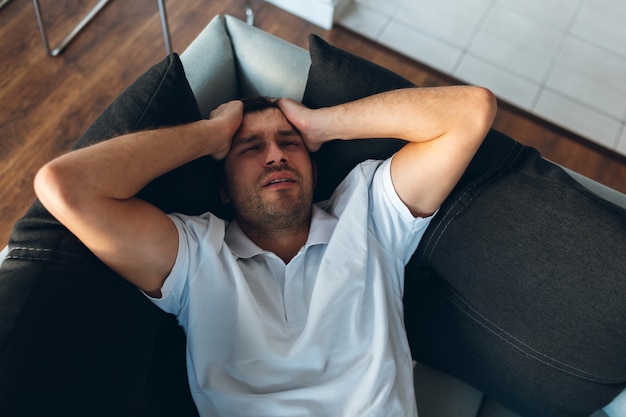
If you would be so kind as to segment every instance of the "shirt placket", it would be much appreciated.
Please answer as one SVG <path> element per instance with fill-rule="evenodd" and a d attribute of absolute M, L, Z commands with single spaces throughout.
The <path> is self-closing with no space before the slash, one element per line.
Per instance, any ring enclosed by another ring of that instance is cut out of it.
<path fill-rule="evenodd" d="M 285 313 L 288 328 L 300 325 L 305 322 L 308 307 L 305 295 L 304 280 L 303 253 L 300 253 L 286 266 L 284 280 L 284 292 L 283 297 L 284 301 Z"/>

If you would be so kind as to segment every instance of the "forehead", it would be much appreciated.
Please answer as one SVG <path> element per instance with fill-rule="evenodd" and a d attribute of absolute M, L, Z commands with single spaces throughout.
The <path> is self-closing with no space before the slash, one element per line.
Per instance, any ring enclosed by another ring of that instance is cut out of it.
<path fill-rule="evenodd" d="M 270 108 L 264 110 L 251 112 L 244 114 L 242 124 L 232 140 L 236 143 L 241 140 L 249 138 L 252 136 L 262 137 L 268 135 L 274 135 L 278 132 L 285 134 L 290 132 L 300 135 L 289 122 L 281 111 L 276 108 Z"/>

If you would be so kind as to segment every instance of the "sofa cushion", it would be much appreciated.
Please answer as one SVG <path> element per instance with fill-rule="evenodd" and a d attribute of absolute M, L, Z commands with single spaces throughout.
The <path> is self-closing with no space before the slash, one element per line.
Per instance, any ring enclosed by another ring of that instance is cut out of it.
<path fill-rule="evenodd" d="M 134 288 L 101 263 L 36 201 L 25 216 L 15 225 L 10 242 L 10 250 L 0 269 L 0 402 L 4 414 L 14 416 L 50 415 L 55 416 L 196 416 L 197 412 L 190 395 L 185 372 L 185 337 L 175 319 L 159 310 Z M 127 132 L 189 122 L 199 118 L 200 114 L 178 56 L 172 55 L 150 69 L 122 93 L 89 128 L 75 147 L 83 147 Z M 204 210 L 210 200 L 203 179 L 210 175 L 210 166 L 203 160 L 198 160 L 156 180 L 142 191 L 141 195 L 163 209 L 196 213 Z"/>
<path fill-rule="evenodd" d="M 176 53 L 142 75 L 117 98 L 90 127 L 73 148 L 78 148 L 130 132 L 186 123 L 198 120 L 202 117 L 193 94 L 187 81 L 180 59 Z M 217 165 L 210 157 L 203 157 L 172 171 L 155 180 L 141 191 L 139 196 L 167 212 L 179 212 L 189 214 L 200 214 L 215 206 L 222 206 L 214 191 L 215 187 L 207 187 L 207 182 L 214 178 Z"/>
<path fill-rule="evenodd" d="M 626 303 L 626 282 L 623 278 L 626 264 L 626 210 L 598 197 L 577 183 L 559 167 L 543 159 L 536 151 L 493 131 L 487 138 L 465 177 L 444 204 L 422 240 L 411 267 L 420 280 L 407 285 L 407 325 L 415 355 L 423 362 L 466 380 L 523 415 L 544 415 L 548 409 L 565 415 L 588 415 L 610 402 L 626 385 Z"/>
<path fill-rule="evenodd" d="M 308 76 L 302 103 L 311 108 L 327 107 L 359 99 L 374 94 L 400 88 L 415 87 L 414 83 L 389 70 L 374 63 L 329 44 L 317 35 L 309 35 L 309 51 L 311 59 L 311 65 Z"/>
<path fill-rule="evenodd" d="M 221 104 L 239 97 L 240 93 L 237 68 L 229 34 L 225 22 L 225 18 L 221 16 L 215 16 L 212 20 L 183 52 L 180 58 L 184 68 L 186 76 L 204 118 L 209 118 L 210 112 Z"/>
<path fill-rule="evenodd" d="M 626 384 L 626 280 L 626 211 L 596 196 L 574 181 L 558 167 L 544 159 L 535 151 L 492 129 L 456 188 L 440 209 L 406 269 L 405 318 L 412 351 L 416 360 L 465 380 L 523 415 L 587 415 L 609 402 Z M 309 44 L 312 62 L 303 102 L 312 107 L 329 106 L 383 91 L 412 85 L 398 76 L 312 36 Z M 325 198 L 343 174 L 362 159 L 387 157 L 403 144 L 396 141 L 343 141 L 324 145 L 318 154 L 319 186 L 317 198 Z"/>
<path fill-rule="evenodd" d="M 302 103 L 311 108 L 325 107 L 355 100 L 373 94 L 400 88 L 414 87 L 414 84 L 402 77 L 382 67 L 355 55 L 346 52 L 329 44 L 316 35 L 309 35 L 311 63 Z M 405 141 L 395 140 L 380 141 L 373 139 L 364 139 L 357 142 L 335 141 L 326 144 L 314 155 L 318 168 L 318 179 L 314 200 L 319 201 L 329 198 L 337 186 L 356 164 L 367 159 L 389 157 L 404 145 Z"/>
<path fill-rule="evenodd" d="M 267 96 L 272 97 L 289 97 L 296 100 L 301 100 L 305 86 L 307 72 L 310 62 L 307 51 L 273 35 L 267 33 L 236 18 L 228 15 L 224 17 L 235 56 L 240 93 L 241 97 Z"/>

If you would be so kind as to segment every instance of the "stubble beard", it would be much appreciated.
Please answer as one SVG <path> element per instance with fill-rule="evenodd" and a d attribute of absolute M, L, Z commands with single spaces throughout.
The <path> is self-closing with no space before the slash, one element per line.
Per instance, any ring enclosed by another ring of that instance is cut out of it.
<path fill-rule="evenodd" d="M 298 182 L 297 190 L 293 189 L 275 190 L 270 193 L 256 192 L 252 189 L 241 193 L 232 201 L 236 201 L 235 216 L 240 225 L 249 231 L 253 230 L 266 236 L 280 236 L 298 231 L 305 227 L 309 227 L 311 218 L 312 206 L 312 184 Z"/>

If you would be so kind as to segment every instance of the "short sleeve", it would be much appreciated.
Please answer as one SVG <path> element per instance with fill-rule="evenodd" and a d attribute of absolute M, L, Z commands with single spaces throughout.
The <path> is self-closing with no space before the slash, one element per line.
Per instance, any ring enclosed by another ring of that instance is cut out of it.
<path fill-rule="evenodd" d="M 398 255 L 406 265 L 417 247 L 434 214 L 426 218 L 414 217 L 407 206 L 401 200 L 393 186 L 390 169 L 392 157 L 380 163 L 373 176 L 370 192 L 371 218 L 374 231 L 384 248 L 390 252 Z"/>
<path fill-rule="evenodd" d="M 196 271 L 200 265 L 211 261 L 211 254 L 217 254 L 223 244 L 225 231 L 225 222 L 208 212 L 201 216 L 188 216 L 180 214 L 168 214 L 177 228 L 179 239 L 178 250 L 175 262 L 161 289 L 162 298 L 154 298 L 146 295 L 153 303 L 166 312 L 179 316 L 181 322 L 182 311 L 186 308 L 190 283 L 197 275 Z"/>

